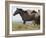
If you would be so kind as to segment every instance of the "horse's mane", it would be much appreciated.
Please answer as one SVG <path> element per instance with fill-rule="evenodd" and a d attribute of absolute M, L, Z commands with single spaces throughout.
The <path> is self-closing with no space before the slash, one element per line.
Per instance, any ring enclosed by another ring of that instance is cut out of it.
<path fill-rule="evenodd" d="M 23 11 L 23 9 L 19 8 L 17 8 L 18 10 Z"/>
<path fill-rule="evenodd" d="M 27 13 L 27 11 L 22 9 L 18 9 L 24 13 Z"/>
<path fill-rule="evenodd" d="M 18 9 L 21 10 L 23 9 Z"/>

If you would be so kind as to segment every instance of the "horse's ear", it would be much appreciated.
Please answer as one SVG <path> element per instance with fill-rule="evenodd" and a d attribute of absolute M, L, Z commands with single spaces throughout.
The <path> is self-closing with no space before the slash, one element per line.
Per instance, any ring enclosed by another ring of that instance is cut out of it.
<path fill-rule="evenodd" d="M 18 8 L 17 7 L 17 9 L 18 9 Z"/>

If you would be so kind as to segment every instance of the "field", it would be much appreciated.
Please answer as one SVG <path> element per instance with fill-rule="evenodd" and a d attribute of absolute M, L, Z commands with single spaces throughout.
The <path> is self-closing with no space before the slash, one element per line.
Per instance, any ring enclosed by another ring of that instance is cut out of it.
<path fill-rule="evenodd" d="M 40 25 L 34 24 L 36 25 L 32 24 L 26 24 L 14 22 L 12 22 L 12 31 L 20 31 L 24 30 L 22 31 L 27 30 L 39 30 L 40 29 Z"/>

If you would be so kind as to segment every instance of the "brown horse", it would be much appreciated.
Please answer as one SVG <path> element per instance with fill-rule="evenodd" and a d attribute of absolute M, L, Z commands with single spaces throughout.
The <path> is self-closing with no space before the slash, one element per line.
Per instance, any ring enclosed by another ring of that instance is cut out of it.
<path fill-rule="evenodd" d="M 30 21 L 34 20 L 34 22 L 37 18 L 37 20 L 39 20 L 39 16 L 36 18 L 37 13 L 35 10 L 31 11 L 29 15 L 29 11 L 25 10 L 27 11 L 25 11 L 22 9 L 17 8 L 17 9 L 13 15 L 14 17 L 17 13 L 18 15 L 19 13 L 22 18 L 24 24 L 27 22 L 25 21 Z"/>

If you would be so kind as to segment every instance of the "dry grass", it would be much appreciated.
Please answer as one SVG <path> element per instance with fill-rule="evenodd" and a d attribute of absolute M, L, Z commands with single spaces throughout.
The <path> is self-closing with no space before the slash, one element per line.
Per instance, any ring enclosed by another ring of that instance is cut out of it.
<path fill-rule="evenodd" d="M 18 31 L 22 30 L 20 31 L 24 30 L 22 31 L 27 30 L 36 30 L 40 29 L 40 25 L 34 24 L 36 25 L 32 24 L 28 25 L 28 24 L 19 23 L 13 22 L 12 25 L 12 30 L 14 31 Z"/>

